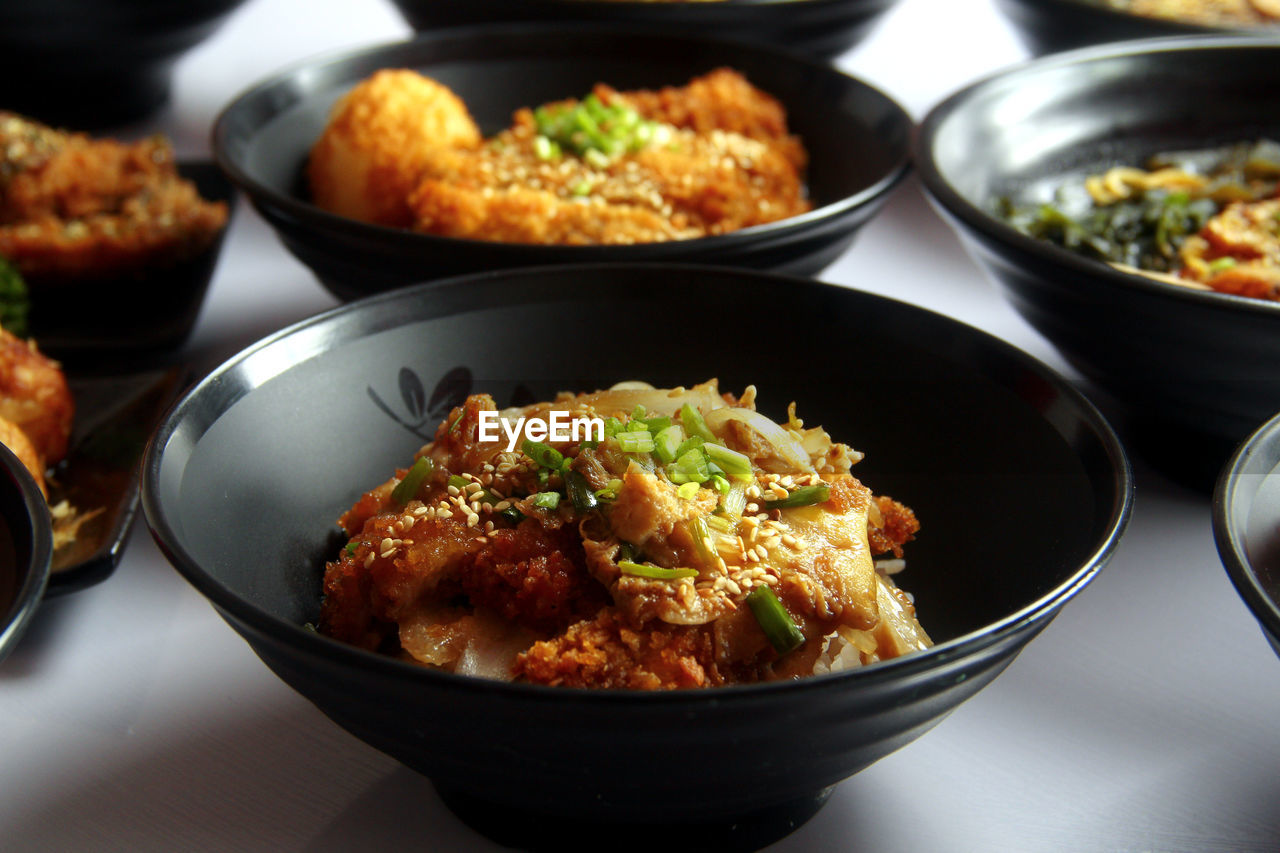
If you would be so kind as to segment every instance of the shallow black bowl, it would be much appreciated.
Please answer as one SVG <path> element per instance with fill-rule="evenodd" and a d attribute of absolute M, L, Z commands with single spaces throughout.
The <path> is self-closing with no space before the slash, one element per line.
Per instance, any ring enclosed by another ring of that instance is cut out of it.
<path fill-rule="evenodd" d="M 7 447 L 0 445 L 0 662 L 10 653 L 38 607 L 49 578 L 53 550 L 51 520 L 45 499 L 31 475 Z"/>
<path fill-rule="evenodd" d="M 521 846 L 571 845 L 576 826 L 589 834 L 613 823 L 608 837 L 650 842 L 655 823 L 679 824 L 685 841 L 710 832 L 720 846 L 758 844 L 793 828 L 825 801 L 829 787 L 915 738 L 995 677 L 1107 560 L 1126 522 L 1131 498 L 1128 464 L 1106 422 L 1076 391 L 1042 365 L 1002 342 L 939 315 L 871 294 L 797 278 L 705 267 L 632 265 L 560 267 L 472 276 L 388 293 L 333 310 L 268 338 L 225 363 L 179 402 L 155 434 L 144 460 L 143 507 L 162 551 L 278 675 L 352 733 L 430 777 L 449 804 L 484 831 Z M 857 470 L 867 483 L 914 506 L 926 530 L 912 546 L 902 583 L 915 594 L 924 623 L 939 642 L 931 651 L 842 674 L 787 683 L 668 693 L 575 690 L 492 682 L 430 671 L 340 644 L 302 628 L 317 617 L 322 563 L 341 543 L 331 520 L 417 448 L 467 391 L 490 391 L 500 404 L 639 377 L 659 385 L 689 384 L 716 375 L 733 390 L 756 382 L 774 418 L 794 399 L 802 416 L 868 454 Z M 744 336 L 776 305 L 800 321 L 768 357 L 743 357 Z M 645 330 L 661 325 L 674 305 L 685 315 L 715 318 L 699 333 L 666 340 Z M 997 519 L 1002 537 L 986 535 Z"/>
<path fill-rule="evenodd" d="M 1202 37 L 1103 46 L 1044 58 L 994 75 L 949 97 L 928 114 L 915 143 L 914 158 L 926 189 L 979 264 L 996 280 L 1016 309 L 1088 378 L 1109 392 L 1128 415 L 1130 438 L 1165 470 L 1207 490 L 1236 444 L 1280 407 L 1280 373 L 1270 367 L 1280 358 L 1280 303 L 1188 289 L 1128 273 L 1019 233 L 993 213 L 1002 195 L 1023 203 L 1050 200 L 1056 187 L 1119 164 L 1139 164 L 1156 151 L 1206 147 L 1266 136 L 1280 139 L 1280 115 L 1274 109 L 1274 94 L 1280 86 L 1280 42 Z"/>
<path fill-rule="evenodd" d="M 113 276 L 88 276 L 80 280 L 52 282 L 29 279 L 30 291 L 29 333 L 39 342 L 41 350 L 75 368 L 86 367 L 101 371 L 104 357 L 110 359 L 112 369 L 119 372 L 126 363 L 150 366 L 157 357 L 182 345 L 193 331 L 217 266 L 227 228 L 223 229 L 206 249 L 186 259 Z M 235 188 L 214 162 L 189 160 L 178 165 L 180 174 L 195 184 L 204 200 L 226 202 L 229 214 L 234 211 Z"/>
<path fill-rule="evenodd" d="M 1265 423 L 1242 443 L 1224 468 L 1215 488 L 1213 503 L 1213 529 L 1218 550 L 1228 575 L 1274 649 L 1280 656 L 1280 418 L 1279 414 Z"/>
<path fill-rule="evenodd" d="M 816 273 L 839 256 L 905 173 L 911 120 L 897 104 L 875 89 L 823 65 L 759 47 L 702 39 L 566 26 L 549 28 L 521 27 L 457 30 L 306 62 L 263 83 L 233 101 L 215 124 L 213 144 L 218 161 L 294 252 L 337 297 L 348 299 L 451 274 L 556 263 L 657 261 L 712 263 L 802 274 Z M 675 85 L 721 65 L 734 66 L 785 104 L 793 131 L 802 136 L 811 156 L 807 184 L 816 209 L 803 215 L 725 235 L 685 241 L 622 246 L 535 246 L 448 238 L 362 223 L 322 211 L 310 203 L 301 175 L 309 150 L 324 128 L 332 103 L 354 84 L 381 67 L 413 67 L 442 81 L 462 97 L 486 135 L 507 126 L 515 108 L 584 93 L 601 80 L 623 88 Z"/>
<path fill-rule="evenodd" d="M 662 27 L 671 32 L 706 32 L 721 37 L 794 49 L 821 57 L 834 57 L 864 39 L 877 21 L 897 0 L 720 0 L 716 2 L 667 2 L 575 0 L 472 0 L 468 2 L 441 2 L 437 0 L 392 0 L 408 23 L 418 31 L 429 31 L 440 27 L 503 22 L 591 21 Z"/>
<path fill-rule="evenodd" d="M 44 121 L 84 129 L 115 125 L 140 118 L 162 105 L 169 96 L 172 66 L 181 54 L 212 34 L 243 0 L 12 0 L 0 4 L 0 106 Z"/>
<path fill-rule="evenodd" d="M 1242 26 L 1210 26 L 1169 19 L 1149 17 L 1111 8 L 1102 0 L 995 0 L 996 6 L 1015 26 L 1022 41 L 1033 54 L 1038 55 L 1105 42 L 1157 37 L 1238 32 L 1269 33 L 1280 38 L 1280 31 Z"/>

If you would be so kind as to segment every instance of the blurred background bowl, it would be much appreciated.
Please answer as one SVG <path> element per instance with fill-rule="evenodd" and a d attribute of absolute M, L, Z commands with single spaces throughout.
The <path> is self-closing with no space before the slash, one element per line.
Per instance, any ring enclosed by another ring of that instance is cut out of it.
<path fill-rule="evenodd" d="M 995 0 L 996 7 L 1014 26 L 1024 45 L 1036 56 L 1101 43 L 1145 38 L 1240 32 L 1252 32 L 1265 36 L 1269 30 L 1244 26 L 1211 26 L 1173 19 L 1144 16 L 1110 7 L 1104 0 Z M 1280 37 L 1280 29 L 1271 32 L 1272 37 Z"/>
<path fill-rule="evenodd" d="M 227 17 L 244 0 L 180 0 L 7 0 L 0 4 L 0 106 L 48 123 L 82 129 L 96 129 L 142 118 L 161 106 L 169 96 L 172 66 L 183 53 L 214 33 Z"/>
<path fill-rule="evenodd" d="M 217 120 L 213 142 L 216 159 L 278 233 L 284 243 L 338 298 L 349 299 L 434 278 L 499 268 L 565 263 L 660 261 L 710 263 L 808 275 L 823 269 L 848 248 L 857 230 L 871 218 L 906 172 L 912 122 L 903 109 L 881 92 L 827 66 L 761 47 L 698 38 L 565 25 L 558 27 L 466 28 L 304 62 L 277 75 L 238 97 Z M 413 67 L 445 84 L 461 97 L 486 136 L 507 126 L 516 108 L 584 94 L 601 80 L 621 89 L 685 84 L 693 76 L 727 65 L 744 73 L 753 84 L 778 98 L 786 108 L 791 131 L 801 136 L 810 154 L 806 183 L 815 209 L 799 216 L 713 237 L 637 245 L 549 246 L 448 238 L 362 223 L 326 212 L 310 203 L 302 172 L 311 147 L 324 129 L 332 103 L 352 86 L 381 67 Z"/>
<path fill-rule="evenodd" d="M 0 662 L 13 650 L 39 605 L 49 579 L 53 548 L 51 518 L 45 499 L 32 476 L 8 448 L 0 444 Z"/>
<path fill-rule="evenodd" d="M 1280 656 L 1280 419 L 1279 415 L 1268 421 L 1243 442 L 1224 468 L 1215 490 L 1213 501 L 1213 529 L 1218 550 L 1228 575 L 1274 649 Z"/>
<path fill-rule="evenodd" d="M 714 2 L 647 2 L 640 0 L 472 0 L 468 2 L 441 2 L 437 0 L 393 0 L 394 4 L 414 30 L 422 32 L 449 26 L 506 22 L 539 22 L 586 21 L 660 27 L 672 33 L 711 33 L 720 37 L 788 48 L 823 58 L 832 58 L 861 41 L 896 0 L 718 0 Z"/>
<path fill-rule="evenodd" d="M 351 733 L 430 777 L 445 801 L 479 830 L 518 847 L 577 849 L 580 843 L 619 838 L 628 849 L 662 839 L 751 850 L 797 827 L 825 801 L 832 785 L 916 738 L 993 679 L 1109 559 L 1131 511 L 1131 477 L 1125 456 L 1106 422 L 1088 402 L 1051 370 L 1008 344 L 943 316 L 873 294 L 797 278 L 719 268 L 671 265 L 603 265 L 500 271 L 391 292 L 334 309 L 267 338 L 226 362 L 177 403 L 151 441 L 144 461 L 143 505 L 151 532 L 168 558 L 280 677 Z M 839 674 L 778 683 L 659 693 L 581 690 L 495 682 L 429 670 L 333 641 L 303 627 L 318 617 L 323 564 L 344 542 L 332 520 L 411 455 L 465 393 L 489 392 L 500 405 L 641 378 L 665 388 L 713 377 L 727 390 L 758 384 L 765 414 L 781 419 L 794 399 L 802 416 L 867 454 L 855 471 L 867 484 L 912 506 L 924 524 L 901 576 L 937 646 L 927 651 Z M 782 308 L 800 323 L 768 358 L 737 359 L 747 335 Z M 667 342 L 651 332 L 674 306 L 684 315 L 716 318 L 698 333 Z M 548 344 L 548 329 L 574 343 Z M 624 340 L 648 340 L 642 355 Z"/>
<path fill-rule="evenodd" d="M 228 223 L 206 248 L 188 257 L 158 261 L 141 268 L 109 276 L 98 274 L 72 280 L 46 281 L 28 275 L 30 299 L 29 334 L 39 342 L 40 349 L 76 371 L 120 371 L 130 365 L 145 369 L 186 342 L 195 328 L 219 260 L 222 246 L 235 206 L 236 190 L 224 173 L 211 161 L 179 162 L 178 173 L 195 184 L 203 200 L 225 202 L 228 210 Z"/>
<path fill-rule="evenodd" d="M 1001 288 L 1015 309 L 1091 381 L 1110 395 L 1124 417 L 1126 438 L 1168 474 L 1208 492 L 1235 445 L 1280 407 L 1280 303 L 1185 288 L 1128 273 L 1019 232 L 996 214 L 1002 196 L 1022 205 L 1050 201 L 1056 188 L 1118 165 L 1140 165 L 1155 152 L 1204 148 L 1263 137 L 1280 138 L 1280 115 L 1274 108 L 1274 94 L 1280 86 L 1280 44 L 1226 36 L 1123 43 L 1046 57 L 988 77 L 947 98 L 927 115 L 914 146 L 914 160 L 929 195 L 972 255 Z"/>

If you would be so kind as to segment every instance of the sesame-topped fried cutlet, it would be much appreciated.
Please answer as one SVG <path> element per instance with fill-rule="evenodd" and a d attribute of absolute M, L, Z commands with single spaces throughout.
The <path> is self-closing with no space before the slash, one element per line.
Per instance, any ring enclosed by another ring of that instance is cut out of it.
<path fill-rule="evenodd" d="M 440 132 L 437 127 L 475 129 L 460 100 L 446 88 L 411 71 L 381 72 L 358 85 L 341 103 L 312 150 L 308 166 L 314 201 L 326 210 L 357 219 L 449 237 L 540 244 L 624 244 L 669 241 L 723 234 L 797 215 L 811 209 L 802 178 L 808 157 L 799 139 L 788 132 L 783 105 L 731 69 L 717 69 L 680 87 L 622 92 L 600 82 L 589 95 L 517 110 L 509 127 L 480 144 L 477 133 Z M 358 121 L 365 137 L 369 128 L 395 125 L 397 144 L 352 143 Z M 360 156 L 335 158 L 336 149 L 356 151 Z"/>
<path fill-rule="evenodd" d="M 621 93 L 601 84 L 585 101 L 570 100 L 517 112 L 510 128 L 498 134 L 482 149 L 439 158 L 410 198 L 416 229 L 442 235 L 526 243 L 615 244 L 667 241 L 725 233 L 802 213 L 810 208 L 799 176 L 806 156 L 798 141 L 786 133 L 785 115 L 777 101 L 751 86 L 740 74 L 722 69 L 679 88 Z M 575 125 L 590 124 L 618 140 L 617 151 L 591 140 L 574 148 Z"/>
<path fill-rule="evenodd" d="M 161 136 L 128 143 L 57 130 L 12 113 L 0 112 L 0 255 L 10 260 L 31 283 L 88 277 L 102 278 L 183 260 L 206 249 L 226 224 L 226 204 L 202 200 L 193 184 L 178 175 L 172 147 Z"/>
<path fill-rule="evenodd" d="M 899 558 L 920 527 L 910 508 L 872 491 L 849 473 L 860 454 L 790 415 L 785 427 L 755 412 L 753 387 L 739 397 L 721 393 L 714 381 L 687 388 L 621 387 L 498 412 L 492 397 L 477 393 L 451 412 L 410 466 L 366 493 L 338 520 L 349 541 L 326 567 L 319 631 L 340 640 L 453 672 L 556 686 L 646 689 L 704 687 L 792 678 L 895 657 L 930 645 L 910 599 L 887 575 L 901 560 L 877 561 L 881 553 Z M 599 421 L 596 436 L 552 435 L 556 423 Z M 487 430 L 499 420 L 509 441 L 495 442 Z"/>

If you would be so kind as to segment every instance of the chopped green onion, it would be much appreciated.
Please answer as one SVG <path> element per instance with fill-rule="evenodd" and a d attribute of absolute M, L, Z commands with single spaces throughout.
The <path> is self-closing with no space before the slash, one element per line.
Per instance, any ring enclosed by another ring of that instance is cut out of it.
<path fill-rule="evenodd" d="M 348 542 L 345 549 L 348 554 L 354 554 L 358 547 L 359 543 L 357 540 L 353 540 Z"/>
<path fill-rule="evenodd" d="M 668 466 L 667 473 L 669 479 L 678 484 L 691 483 L 701 484 L 711 477 L 706 455 L 703 447 L 695 447 L 677 458 L 673 464 Z"/>
<path fill-rule="evenodd" d="M 564 461 L 563 455 L 557 450 L 542 442 L 525 439 L 522 443 L 521 448 L 522 452 L 542 467 L 555 471 L 559 471 Z"/>
<path fill-rule="evenodd" d="M 662 463 L 672 463 L 678 456 L 678 448 L 684 445 L 684 432 L 680 426 L 672 424 L 658 431 L 654 438 L 655 448 L 654 452 Z"/>
<path fill-rule="evenodd" d="M 1234 268 L 1238 262 L 1236 258 L 1229 256 L 1223 256 L 1212 261 L 1208 264 L 1210 272 L 1216 273 L 1225 271 Z"/>
<path fill-rule="evenodd" d="M 707 523 L 702 516 L 696 516 L 685 522 L 693 544 L 694 550 L 702 564 L 710 566 L 717 565 L 718 560 L 710 541 L 710 534 Z"/>
<path fill-rule="evenodd" d="M 550 491 L 536 493 L 532 497 L 531 502 L 534 506 L 546 509 L 556 509 L 560 501 L 561 497 L 560 492 Z"/>
<path fill-rule="evenodd" d="M 639 555 L 638 549 L 630 543 L 625 541 L 620 543 L 617 553 L 617 557 L 620 562 L 625 561 L 634 561 Z"/>
<path fill-rule="evenodd" d="M 517 524 L 525 518 L 524 514 L 514 507 L 512 506 L 498 513 L 499 516 L 514 524 Z"/>
<path fill-rule="evenodd" d="M 677 458 L 683 455 L 690 450 L 700 447 L 706 442 L 701 436 L 691 436 L 683 441 L 677 449 L 675 454 Z"/>
<path fill-rule="evenodd" d="M 695 482 L 687 482 L 680 485 L 677 491 L 677 496 L 684 500 L 692 500 L 697 494 L 700 489 L 700 484 Z"/>
<path fill-rule="evenodd" d="M 805 641 L 805 637 L 770 587 L 762 584 L 756 587 L 746 596 L 745 600 L 770 643 L 779 655 L 784 655 L 800 647 Z"/>
<path fill-rule="evenodd" d="M 18 338 L 26 338 L 28 331 L 28 318 L 30 310 L 29 288 L 16 267 L 4 259 L 0 257 L 0 325 Z"/>
<path fill-rule="evenodd" d="M 716 529 L 719 532 L 729 534 L 736 534 L 738 527 L 737 523 L 733 522 L 723 516 L 711 515 L 704 518 L 707 527 Z"/>
<path fill-rule="evenodd" d="M 707 441 L 714 441 L 715 437 L 707 426 L 702 414 L 690 404 L 686 403 L 682 407 L 680 413 L 680 419 L 687 435 L 699 437 Z"/>
<path fill-rule="evenodd" d="M 404 477 L 394 488 L 391 494 L 391 499 L 395 502 L 402 505 L 413 499 L 422 483 L 433 472 L 434 467 L 430 458 L 425 456 L 417 458 Z"/>
<path fill-rule="evenodd" d="M 710 460 L 716 463 L 727 474 L 737 476 L 745 476 L 752 474 L 752 466 L 750 458 L 743 454 L 718 444 L 707 443 L 703 448 Z"/>
<path fill-rule="evenodd" d="M 723 495 L 727 495 L 731 488 L 731 484 L 725 477 L 718 473 L 713 473 L 711 478 L 712 486 L 716 491 Z"/>
<path fill-rule="evenodd" d="M 637 404 L 633 410 L 630 417 L 631 421 L 641 421 L 647 416 L 647 408 L 642 404 Z"/>
<path fill-rule="evenodd" d="M 614 437 L 618 440 L 620 448 L 625 452 L 634 453 L 647 453 L 655 450 L 655 443 L 651 434 L 646 431 L 620 432 Z"/>
<path fill-rule="evenodd" d="M 762 501 L 762 506 L 769 509 L 792 508 L 797 507 L 810 506 L 826 502 L 830 497 L 830 486 L 824 485 L 803 486 L 790 492 L 786 498 Z"/>
<path fill-rule="evenodd" d="M 698 570 L 690 568 L 676 568 L 672 569 L 646 564 L 636 563 L 624 560 L 618 563 L 619 569 L 623 574 L 653 579 L 666 580 L 697 577 Z"/>
<path fill-rule="evenodd" d="M 642 419 L 642 421 L 648 430 L 655 434 L 672 425 L 672 418 L 664 416 L 656 416 Z"/>
<path fill-rule="evenodd" d="M 585 513 L 598 506 L 598 500 L 584 477 L 580 472 L 571 470 L 566 474 L 565 481 L 566 491 L 576 510 L 581 513 Z"/>
<path fill-rule="evenodd" d="M 604 424 L 604 431 L 606 438 L 614 436 L 619 432 L 623 431 L 623 423 L 617 418 L 612 416 L 605 419 Z"/>
<path fill-rule="evenodd" d="M 730 491 L 723 496 L 721 507 L 726 514 L 733 517 L 740 517 L 744 513 L 747 501 L 746 494 L 746 484 L 742 481 L 732 481 L 730 485 Z"/>
<path fill-rule="evenodd" d="M 574 184 L 570 191 L 572 196 L 579 197 L 585 197 L 591 193 L 593 186 L 591 181 L 584 179 Z"/>
<path fill-rule="evenodd" d="M 551 160 L 560 157 L 560 146 L 554 141 L 543 135 L 537 135 L 534 139 L 533 146 L 535 155 L 540 159 L 545 160 Z"/>
<path fill-rule="evenodd" d="M 463 489 L 472 482 L 465 477 L 458 475 L 452 475 L 448 478 L 447 485 L 454 488 Z"/>

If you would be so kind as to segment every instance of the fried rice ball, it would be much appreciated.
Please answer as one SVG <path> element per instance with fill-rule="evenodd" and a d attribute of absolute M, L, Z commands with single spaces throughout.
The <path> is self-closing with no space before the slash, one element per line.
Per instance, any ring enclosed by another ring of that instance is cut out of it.
<path fill-rule="evenodd" d="M 422 173 L 441 149 L 478 147 L 482 136 L 462 101 L 446 87 L 409 69 L 384 69 L 363 81 L 336 103 L 325 130 L 311 150 L 307 171 L 313 201 L 323 209 L 357 220 L 395 227 L 408 227 L 413 219 L 407 200 Z"/>
<path fill-rule="evenodd" d="M 40 463 L 40 469 L 57 463 L 65 457 L 72 426 L 74 403 L 67 381 L 58 363 L 39 352 L 34 343 L 22 340 L 0 328 L 0 417 L 16 425 L 28 438 Z"/>

